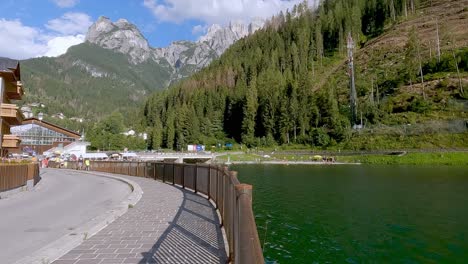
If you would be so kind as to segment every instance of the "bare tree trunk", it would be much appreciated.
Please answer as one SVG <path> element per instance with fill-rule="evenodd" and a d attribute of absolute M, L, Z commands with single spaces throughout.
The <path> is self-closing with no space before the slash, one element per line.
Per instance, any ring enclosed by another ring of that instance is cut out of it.
<path fill-rule="evenodd" d="M 374 105 L 374 81 L 372 77 L 371 82 L 371 92 L 370 101 L 371 105 Z"/>
<path fill-rule="evenodd" d="M 390 10 L 393 21 L 394 23 L 396 20 L 396 16 L 395 12 L 396 13 L 395 11 L 394 0 L 390 0 Z"/>
<path fill-rule="evenodd" d="M 419 64 L 420 70 L 421 81 L 422 89 L 422 94 L 424 99 L 426 99 L 425 89 L 424 80 L 423 69 L 422 71 L 421 60 Z"/>
<path fill-rule="evenodd" d="M 415 9 L 414 0 L 410 0 L 412 14 L 416 13 L 415 12 Z"/>
<path fill-rule="evenodd" d="M 437 43 L 436 42 L 437 46 L 437 58 L 438 62 L 440 62 L 440 58 L 441 54 L 440 49 L 440 42 L 439 29 L 438 20 L 436 17 L 436 31 L 437 41 L 436 39 Z"/>
<path fill-rule="evenodd" d="M 422 67 L 422 63 L 420 51 L 419 42 L 419 40 L 417 44 L 417 49 L 419 65 L 419 69 L 421 78 L 422 92 L 423 98 L 426 99 L 425 91 L 424 80 L 423 72 Z"/>

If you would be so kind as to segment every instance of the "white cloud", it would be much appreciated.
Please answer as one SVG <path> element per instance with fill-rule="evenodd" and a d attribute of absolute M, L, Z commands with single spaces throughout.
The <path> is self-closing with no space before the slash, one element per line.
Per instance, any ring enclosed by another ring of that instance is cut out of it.
<path fill-rule="evenodd" d="M 283 10 L 290 9 L 296 4 L 300 3 L 304 0 L 291 0 L 289 1 L 279 0 L 199 0 L 195 1 L 191 0 L 144 0 L 143 5 L 150 10 L 157 19 L 161 21 L 178 22 L 191 19 L 200 20 L 210 24 L 213 23 L 225 24 L 230 21 L 237 20 L 249 21 L 253 18 L 268 18 L 278 13 Z M 308 5 L 312 5 L 315 0 L 310 0 Z"/>
<path fill-rule="evenodd" d="M 79 34 L 86 33 L 89 27 L 92 23 L 90 16 L 84 13 L 72 12 L 66 12 L 62 17 L 50 20 L 45 26 L 47 28 L 54 31 L 58 32 L 62 34 Z"/>
<path fill-rule="evenodd" d="M 54 3 L 58 6 L 62 8 L 69 8 L 75 6 L 77 3 L 78 5 L 79 0 L 53 0 Z"/>
<path fill-rule="evenodd" d="M 64 54 L 68 49 L 70 47 L 84 42 L 85 36 L 80 34 L 80 35 L 73 36 L 69 36 L 57 37 L 50 39 L 47 43 L 47 52 L 42 55 L 50 57 L 55 57 Z"/>
<path fill-rule="evenodd" d="M 192 28 L 192 33 L 193 35 L 197 35 L 205 33 L 207 29 L 207 26 L 205 25 L 197 25 Z"/>
<path fill-rule="evenodd" d="M 0 19 L 0 47 L 2 47 L 0 50 L 0 57 L 7 57 L 15 59 L 23 59 L 27 58 L 34 57 L 47 51 L 47 46 L 39 42 L 40 34 L 39 30 L 31 27 L 25 26 L 18 20 L 10 20 Z"/>
<path fill-rule="evenodd" d="M 37 28 L 27 26 L 22 24 L 20 20 L 12 20 L 0 19 L 0 57 L 6 57 L 14 59 L 26 59 L 34 57 L 47 56 L 58 56 L 65 53 L 69 47 L 84 42 L 85 36 L 82 34 L 76 34 L 83 31 L 71 28 L 60 30 L 56 29 L 56 31 L 63 34 L 61 34 L 46 32 Z M 65 34 L 66 32 L 70 32 L 70 34 Z"/>

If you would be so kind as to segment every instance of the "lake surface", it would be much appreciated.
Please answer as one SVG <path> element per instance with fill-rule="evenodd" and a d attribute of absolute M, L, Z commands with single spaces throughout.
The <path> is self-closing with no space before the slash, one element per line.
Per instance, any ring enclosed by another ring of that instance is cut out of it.
<path fill-rule="evenodd" d="M 468 167 L 439 167 L 331 165 L 318 166 L 296 165 L 237 165 L 230 168 L 238 171 L 240 181 L 254 185 L 254 212 L 261 242 L 264 247 L 264 255 L 267 263 L 468 263 Z"/>

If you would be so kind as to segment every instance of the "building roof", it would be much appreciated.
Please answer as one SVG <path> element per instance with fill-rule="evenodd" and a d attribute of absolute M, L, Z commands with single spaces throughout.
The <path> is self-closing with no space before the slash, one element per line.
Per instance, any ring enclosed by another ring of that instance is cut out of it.
<path fill-rule="evenodd" d="M 0 58 L 0 74 L 14 74 L 16 81 L 20 81 L 21 80 L 20 67 L 19 61 L 6 58 Z"/>
<path fill-rule="evenodd" d="M 24 119 L 22 123 L 23 125 L 27 124 L 31 124 L 33 123 L 39 125 L 66 135 L 75 138 L 81 138 L 81 134 L 80 134 L 76 132 L 59 126 L 49 122 L 35 118 L 27 118 L 29 119 Z"/>

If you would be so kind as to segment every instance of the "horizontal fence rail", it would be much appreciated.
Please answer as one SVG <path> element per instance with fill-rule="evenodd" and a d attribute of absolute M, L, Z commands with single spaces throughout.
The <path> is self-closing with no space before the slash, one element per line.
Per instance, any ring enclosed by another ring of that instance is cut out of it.
<path fill-rule="evenodd" d="M 261 248 L 254 216 L 252 208 L 252 186 L 247 184 L 241 184 L 237 178 L 237 172 L 229 171 L 227 167 L 207 165 L 205 164 L 186 164 L 155 162 L 131 162 L 109 161 L 92 161 L 90 167 L 90 171 L 95 171 L 150 178 L 169 184 L 176 185 L 186 189 L 205 195 L 214 202 L 221 216 L 221 226 L 225 229 L 227 240 L 229 247 L 229 258 L 231 263 L 264 263 L 263 253 Z M 79 169 L 77 162 L 68 162 L 60 166 L 72 169 Z M 51 162 L 49 166 L 57 168 L 60 164 Z M 86 169 L 83 165 L 82 169 Z"/>
<path fill-rule="evenodd" d="M 34 180 L 34 186 L 39 180 L 39 166 L 37 163 L 25 164 L 3 163 L 0 163 L 0 192 L 1 192 L 17 188 L 26 185 L 28 180 Z"/>

